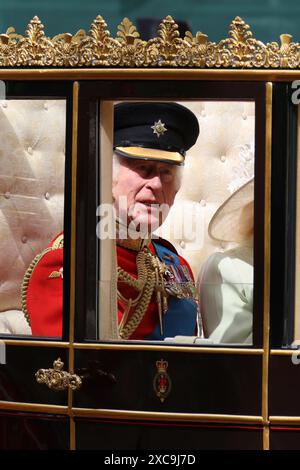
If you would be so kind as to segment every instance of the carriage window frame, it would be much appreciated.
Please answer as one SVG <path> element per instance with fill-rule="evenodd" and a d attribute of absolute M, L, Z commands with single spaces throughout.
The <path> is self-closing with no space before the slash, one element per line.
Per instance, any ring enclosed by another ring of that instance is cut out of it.
<path fill-rule="evenodd" d="M 97 150 L 101 144 L 97 136 L 97 131 L 101 106 L 101 102 L 117 101 L 146 100 L 152 101 L 167 100 L 180 102 L 197 100 L 218 101 L 255 101 L 255 214 L 254 255 L 254 300 L 253 345 L 230 344 L 230 347 L 243 348 L 254 348 L 261 347 L 263 343 L 264 275 L 265 263 L 259 264 L 258 260 L 264 259 L 265 240 L 263 211 L 265 190 L 265 163 L 266 95 L 266 82 L 258 82 L 254 83 L 233 81 L 205 81 L 177 80 L 170 82 L 159 80 L 152 81 L 142 80 L 104 80 L 106 81 L 79 82 L 78 161 L 78 173 L 87 180 L 86 172 L 96 169 L 92 160 L 96 161 Z M 88 285 L 87 290 L 96 284 L 95 276 L 87 275 L 84 280 L 82 273 L 87 272 L 82 250 L 87 248 L 87 238 L 77 224 L 77 239 L 83 243 L 81 249 L 77 246 L 77 285 L 82 290 L 76 289 L 76 315 L 75 334 L 76 342 L 91 342 L 104 343 L 96 338 L 98 333 L 94 325 L 89 329 L 93 333 L 87 338 L 85 334 L 86 324 L 93 325 L 96 309 L 96 299 L 94 299 L 94 308 L 91 304 L 91 296 L 86 294 L 82 288 L 84 282 Z M 91 203 L 91 196 L 86 191 L 85 196 L 80 195 L 81 206 L 78 216 L 78 220 L 89 221 L 86 225 L 88 233 L 95 232 L 95 218 L 91 210 L 95 210 L 95 200 L 94 196 L 92 203 L 83 207 L 82 202 L 85 198 Z M 97 241 L 95 235 L 93 241 L 89 235 L 88 249 L 91 253 L 86 257 L 90 260 L 96 259 Z M 80 133 L 81 125 L 85 128 L 85 133 L 94 136 L 93 141 L 90 147 L 87 137 Z M 85 160 L 90 163 L 84 165 L 80 154 L 88 152 L 89 157 Z M 99 194 L 99 188 L 94 181 L 92 188 L 93 195 Z M 134 341 L 135 344 L 151 345 L 156 343 L 149 341 Z M 86 117 L 92 109 L 91 124 L 87 125 Z M 211 345 L 214 348 L 225 348 L 225 343 Z M 132 341 L 123 341 L 113 340 L 112 343 L 127 344 Z M 90 317 L 86 321 L 84 312 L 90 313 Z M 161 348 L 169 346 L 160 341 Z M 91 190 L 91 178 L 89 178 L 89 187 Z M 85 121 L 81 119 L 81 115 L 85 116 Z M 82 183 L 80 192 L 84 188 Z M 196 345 L 200 348 L 205 345 Z M 88 309 L 85 302 L 89 303 Z M 176 343 L 176 348 L 181 346 Z"/>
<path fill-rule="evenodd" d="M 64 199 L 63 222 L 64 235 L 67 240 L 70 240 L 71 225 L 72 187 L 72 113 L 73 91 L 73 82 L 68 80 L 24 80 L 8 79 L 4 80 L 5 88 L 5 100 L 9 101 L 12 100 L 32 101 L 41 100 L 63 100 L 66 104 L 66 125 L 64 130 L 65 136 L 64 188 Z M 70 304 L 70 243 L 66 243 L 64 247 L 63 270 L 64 274 L 63 289 L 63 318 L 62 333 L 61 337 L 48 336 L 11 334 L 0 334 L 0 341 L 20 340 L 25 342 L 36 341 L 63 342 L 69 340 Z M 20 299 L 21 297 L 21 286 L 20 288 Z"/>
<path fill-rule="evenodd" d="M 297 313 L 296 311 L 299 292 L 296 282 L 298 260 L 296 249 L 299 243 L 298 239 L 299 235 L 297 231 L 299 206 L 297 202 L 299 187 L 297 181 L 299 174 L 298 156 L 299 152 L 298 128 L 299 124 L 299 105 L 295 104 L 292 96 L 294 92 L 293 82 L 273 83 L 272 114 L 272 135 L 271 206 L 271 248 L 270 271 L 271 275 L 270 292 L 270 348 L 275 349 L 289 349 L 295 347 L 295 334 Z"/>

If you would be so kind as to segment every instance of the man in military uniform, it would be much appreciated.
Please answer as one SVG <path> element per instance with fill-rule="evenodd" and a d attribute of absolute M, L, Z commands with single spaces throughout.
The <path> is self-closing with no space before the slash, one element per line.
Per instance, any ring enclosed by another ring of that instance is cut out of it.
<path fill-rule="evenodd" d="M 114 127 L 113 198 L 116 212 L 117 224 L 118 316 L 119 335 L 121 339 L 132 339 L 161 340 L 179 335 L 192 336 L 197 335 L 197 305 L 192 272 L 188 264 L 166 240 L 153 236 L 152 232 L 161 225 L 173 203 L 180 184 L 180 167 L 184 162 L 186 151 L 196 142 L 199 132 L 198 121 L 192 112 L 183 106 L 175 103 L 134 102 L 115 105 Z M 31 323 L 32 335 L 60 336 L 62 331 L 62 264 L 63 258 L 62 238 L 60 235 L 44 252 L 35 259 L 25 277 L 23 289 L 23 311 Z M 50 303 L 40 304 L 42 298 L 51 298 Z M 54 277 L 53 282 L 48 284 L 44 280 Z"/>

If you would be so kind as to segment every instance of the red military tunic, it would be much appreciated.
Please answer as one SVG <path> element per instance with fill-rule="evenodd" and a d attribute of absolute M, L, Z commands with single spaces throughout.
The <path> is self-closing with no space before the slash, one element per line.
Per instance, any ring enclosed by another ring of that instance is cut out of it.
<path fill-rule="evenodd" d="M 63 294 L 63 235 L 59 234 L 50 244 L 45 250 L 36 256 L 30 265 L 25 275 L 22 288 L 22 309 L 31 326 L 31 330 L 33 335 L 37 336 L 62 337 L 62 316 Z"/>
<path fill-rule="evenodd" d="M 158 307 L 155 294 L 154 292 L 150 303 L 140 324 L 129 338 L 135 340 L 147 338 L 152 333 L 159 321 Z M 122 246 L 117 246 L 117 265 L 136 278 L 138 278 L 136 257 L 138 252 Z M 136 290 L 125 283 L 118 281 L 118 289 L 127 299 L 130 297 L 135 298 L 137 294 Z M 118 298 L 118 321 L 121 322 L 126 306 L 123 301 Z M 182 257 L 178 256 L 181 265 L 186 266 L 190 274 L 191 281 L 193 279 L 193 274 L 187 262 Z M 163 244 L 175 251 L 174 247 L 167 241 L 159 239 L 159 242 Z M 148 246 L 149 250 L 154 254 L 156 253 L 153 243 L 151 241 Z M 129 321 L 133 313 L 134 309 L 130 309 L 130 312 L 127 321 Z"/>
<path fill-rule="evenodd" d="M 63 283 L 63 236 L 61 233 L 41 254 L 37 255 L 29 267 L 24 279 L 23 288 L 23 310 L 31 325 L 32 335 L 39 336 L 62 337 Z M 145 339 L 152 333 L 159 323 L 159 319 L 158 306 L 155 292 L 153 292 L 152 298 L 146 311 L 140 323 L 130 336 L 130 339 Z M 136 279 L 138 278 L 137 265 L 136 259 L 138 251 L 122 246 L 117 246 L 117 258 L 118 266 Z M 135 298 L 138 293 L 135 288 L 122 281 L 118 281 L 118 291 L 123 295 L 124 299 Z M 118 322 L 121 322 L 127 304 L 119 296 L 118 301 Z M 186 261 L 177 254 L 180 264 L 187 268 L 191 279 L 194 279 L 190 268 Z M 159 239 L 160 243 L 175 251 L 171 244 L 166 241 Z M 151 241 L 148 246 L 151 253 L 156 253 L 153 243 Z M 129 321 L 134 311 L 134 308 L 130 309 L 126 323 Z"/>

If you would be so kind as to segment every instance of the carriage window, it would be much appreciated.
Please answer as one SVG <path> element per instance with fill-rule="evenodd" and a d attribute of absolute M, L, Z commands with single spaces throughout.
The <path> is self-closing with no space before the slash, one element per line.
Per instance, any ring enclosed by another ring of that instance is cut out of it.
<path fill-rule="evenodd" d="M 299 165 L 300 153 L 299 146 L 300 142 L 300 138 L 299 134 L 300 130 L 300 124 L 299 117 L 300 109 L 298 104 L 298 119 L 297 140 L 298 144 L 297 153 L 297 189 L 296 212 L 296 245 L 295 268 L 295 310 L 294 321 L 294 344 L 299 347 L 300 343 L 300 292 L 298 287 L 300 279 L 300 242 L 299 244 L 300 236 L 300 192 L 299 194 L 300 176 Z"/>
<path fill-rule="evenodd" d="M 63 236 L 65 149 L 66 105 L 65 100 L 45 99 L 0 100 L 0 103 L 0 224 L 1 244 L 0 265 L 0 334 L 44 336 L 61 336 L 62 326 Z"/>
<path fill-rule="evenodd" d="M 146 340 L 198 344 L 252 344 L 253 316 L 253 264 L 254 200 L 255 124 L 255 103 L 250 101 L 215 101 L 169 102 L 119 102 L 113 104 L 114 124 L 113 135 L 108 136 L 105 121 L 105 104 L 101 116 L 102 124 L 101 153 L 112 157 L 112 163 L 100 156 L 102 180 L 101 203 L 98 212 L 97 234 L 100 241 L 100 279 L 99 340 Z"/>

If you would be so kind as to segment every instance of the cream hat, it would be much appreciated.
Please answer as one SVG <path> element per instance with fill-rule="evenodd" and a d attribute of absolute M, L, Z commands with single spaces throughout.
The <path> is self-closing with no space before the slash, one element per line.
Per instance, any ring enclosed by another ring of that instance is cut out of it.
<path fill-rule="evenodd" d="M 209 236 L 213 239 L 220 241 L 231 242 L 239 242 L 243 241 L 251 236 L 253 232 L 254 218 L 254 213 L 253 209 L 254 205 L 254 179 L 253 177 L 233 193 L 217 210 L 212 217 L 209 224 L 208 229 Z"/>

